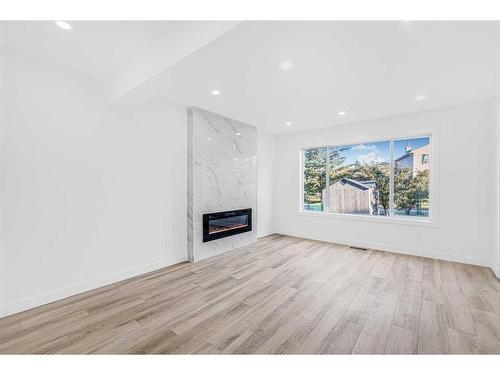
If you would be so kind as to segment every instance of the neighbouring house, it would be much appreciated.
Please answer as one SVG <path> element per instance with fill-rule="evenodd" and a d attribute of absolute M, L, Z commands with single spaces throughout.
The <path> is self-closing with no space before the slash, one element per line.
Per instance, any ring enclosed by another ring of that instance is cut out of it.
<path fill-rule="evenodd" d="M 377 187 L 376 181 L 359 181 L 347 178 L 344 178 L 323 189 L 324 204 L 325 203 L 324 211 L 330 213 L 362 214 L 375 215 L 379 215 L 379 193 Z"/>
<path fill-rule="evenodd" d="M 410 143 L 406 146 L 406 154 L 394 160 L 396 169 L 409 168 L 412 172 L 413 176 L 417 171 L 424 171 L 429 169 L 429 164 L 430 144 L 421 147 L 413 150 Z"/>

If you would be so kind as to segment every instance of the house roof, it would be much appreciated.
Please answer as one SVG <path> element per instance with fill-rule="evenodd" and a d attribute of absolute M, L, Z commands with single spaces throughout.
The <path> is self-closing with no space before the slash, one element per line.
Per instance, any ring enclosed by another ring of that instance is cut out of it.
<path fill-rule="evenodd" d="M 401 156 L 396 159 L 395 160 L 395 161 L 399 161 L 410 156 L 414 157 L 413 156 L 415 152 L 416 151 L 428 146 L 428 144 L 423 146 L 422 146 L 418 148 L 414 149 L 410 152 Z"/>
<path fill-rule="evenodd" d="M 402 160 L 411 156 L 412 158 L 413 156 L 413 151 L 409 153 L 401 156 L 396 159 L 395 158 L 395 162 Z"/>

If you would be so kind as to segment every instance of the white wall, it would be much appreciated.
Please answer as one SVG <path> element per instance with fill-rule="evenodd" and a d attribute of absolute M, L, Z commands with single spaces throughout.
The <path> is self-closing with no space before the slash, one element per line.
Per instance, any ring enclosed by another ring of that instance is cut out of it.
<path fill-rule="evenodd" d="M 497 172 L 497 164 L 494 150 L 497 146 L 495 134 L 495 105 L 493 100 L 449 109 L 323 129 L 315 131 L 276 136 L 275 151 L 274 180 L 275 187 L 274 202 L 275 226 L 276 232 L 348 244 L 491 266 L 495 262 L 496 210 L 496 195 L 495 176 Z M 432 226 L 419 226 L 333 217 L 299 215 L 300 181 L 299 157 L 301 148 L 329 144 L 345 144 L 391 138 L 399 138 L 433 132 L 434 151 L 433 162 L 437 173 L 436 190 L 434 196 L 437 218 Z M 460 202 L 464 202 L 465 210 Z"/>
<path fill-rule="evenodd" d="M 274 233 L 273 218 L 273 175 L 274 153 L 274 136 L 258 128 L 257 133 L 257 237 L 260 238 Z"/>
<path fill-rule="evenodd" d="M 497 239 L 496 248 L 496 264 L 494 268 L 494 271 L 497 277 L 500 278 L 500 48 L 498 48 L 497 53 L 497 87 L 496 110 L 496 146 L 497 168 L 497 177 L 496 181 L 497 195 L 497 217 L 496 226 L 497 234 L 496 241 Z M 500 23 L 497 27 L 499 38 L 500 36 Z"/>
<path fill-rule="evenodd" d="M 493 270 L 498 278 L 500 278 L 500 63 L 499 65 L 499 71 L 498 90 L 496 103 L 497 107 L 496 132 L 496 146 L 497 172 L 496 176 L 497 200 L 496 204 L 497 208 L 496 233 L 496 261 Z"/>
<path fill-rule="evenodd" d="M 4 72 L 5 64 L 4 49 L 3 51 L 2 42 L 4 36 L 2 32 L 2 26 L 0 22 L 0 193 L 3 185 L 3 178 L 4 172 L 3 170 L 4 160 L 3 156 L 4 146 L 5 111 L 5 70 Z M 5 249 L 1 240 L 0 241 L 0 307 L 5 303 L 5 288 L 6 284 L 5 277 L 6 272 Z M 0 229 L 2 226 L 3 214 L 2 201 L 0 198 Z M 0 312 L 1 314 L 1 307 Z"/>
<path fill-rule="evenodd" d="M 6 81 L 6 126 L 3 155 L 4 159 L 2 197 L 4 220 L 1 236 L 6 250 L 5 303 L 0 314 L 5 315 L 181 261 L 186 260 L 186 109 L 155 101 L 124 110 L 107 108 L 104 104 L 104 89 L 95 81 L 8 53 Z"/>

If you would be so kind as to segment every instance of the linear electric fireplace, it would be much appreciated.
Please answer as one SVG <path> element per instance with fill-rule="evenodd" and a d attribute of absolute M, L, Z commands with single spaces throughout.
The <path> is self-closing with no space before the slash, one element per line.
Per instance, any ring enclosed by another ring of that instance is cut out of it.
<path fill-rule="evenodd" d="M 252 229 L 252 209 L 244 209 L 221 212 L 204 214 L 203 217 L 203 242 L 208 242 L 213 240 L 238 234 L 251 231 Z"/>

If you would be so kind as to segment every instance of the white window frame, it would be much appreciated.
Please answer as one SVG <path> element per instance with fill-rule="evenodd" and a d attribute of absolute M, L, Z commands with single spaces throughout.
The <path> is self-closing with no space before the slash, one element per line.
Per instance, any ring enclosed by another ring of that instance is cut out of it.
<path fill-rule="evenodd" d="M 414 134 L 393 138 L 377 139 L 373 140 L 346 142 L 335 144 L 309 146 L 300 148 L 299 166 L 300 170 L 300 192 L 299 215 L 304 216 L 362 221 L 425 226 L 438 226 L 437 215 L 438 210 L 437 199 L 437 147 L 436 147 L 438 135 L 435 133 L 425 133 L 421 134 Z M 321 211 L 312 211 L 304 210 L 304 151 L 313 148 L 350 146 L 358 144 L 374 143 L 379 142 L 390 142 L 391 173 L 390 192 L 390 212 L 394 211 L 394 185 L 393 181 L 394 175 L 394 165 L 393 144 L 397 141 L 419 138 L 423 138 L 428 136 L 430 148 L 429 165 L 430 170 L 429 179 L 429 215 L 426 217 L 418 217 L 365 215 L 357 214 L 333 213 L 328 213 Z"/>

